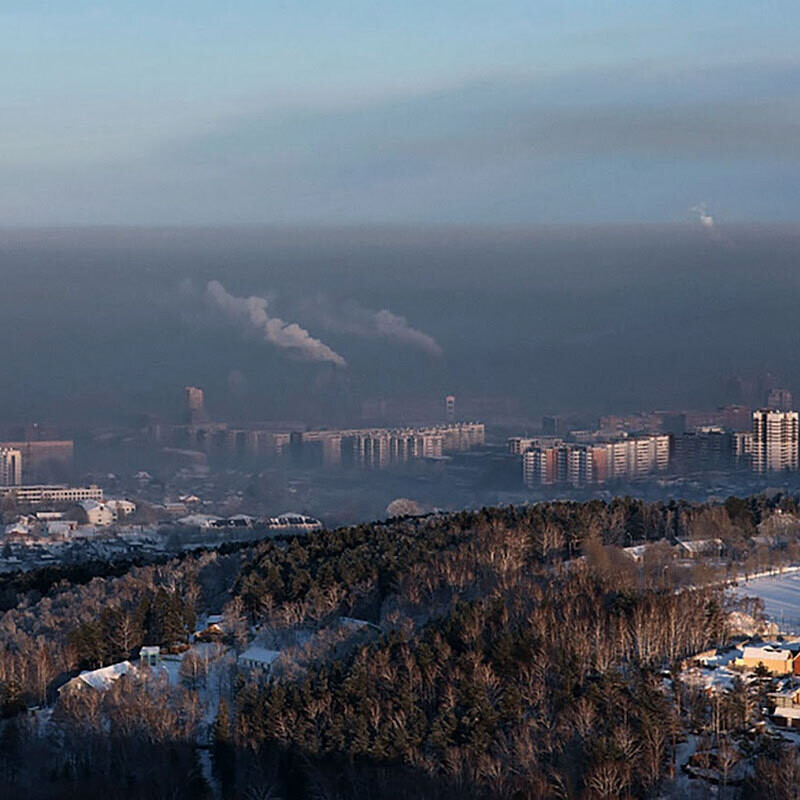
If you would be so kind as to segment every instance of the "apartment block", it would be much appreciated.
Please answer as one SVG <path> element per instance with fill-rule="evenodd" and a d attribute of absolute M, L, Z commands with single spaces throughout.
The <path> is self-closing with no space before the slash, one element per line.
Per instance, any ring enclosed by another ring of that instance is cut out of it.
<path fill-rule="evenodd" d="M 798 413 L 794 411 L 778 411 L 770 409 L 761 409 L 753 412 L 752 447 L 752 469 L 758 473 L 778 472 L 788 470 L 798 470 Z"/>

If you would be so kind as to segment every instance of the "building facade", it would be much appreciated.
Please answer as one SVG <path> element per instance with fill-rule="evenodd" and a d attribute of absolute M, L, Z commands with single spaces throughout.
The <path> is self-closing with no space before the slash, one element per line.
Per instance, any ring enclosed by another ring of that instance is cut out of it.
<path fill-rule="evenodd" d="M 22 455 L 20 450 L 12 448 L 4 448 L 0 447 L 0 486 L 9 487 L 22 485 Z"/>
<path fill-rule="evenodd" d="M 522 455 L 524 484 L 530 488 L 545 485 L 564 484 L 574 486 L 604 483 L 608 481 L 640 478 L 649 474 L 666 471 L 669 465 L 670 453 L 670 437 L 666 434 L 622 439 L 618 441 L 593 444 L 564 443 L 547 447 L 534 447 L 526 449 Z"/>
<path fill-rule="evenodd" d="M 26 485 L 24 486 L 0 487 L 0 500 L 11 496 L 18 504 L 29 505 L 34 505 L 42 503 L 58 503 L 79 502 L 85 500 L 93 500 L 102 501 L 104 496 L 103 490 L 94 484 L 88 487 L 69 487 L 61 485 Z"/>
<path fill-rule="evenodd" d="M 794 411 L 778 411 L 770 409 L 761 409 L 753 412 L 752 446 L 752 469 L 758 473 L 778 472 L 787 470 L 794 471 L 798 469 L 798 413 Z"/>

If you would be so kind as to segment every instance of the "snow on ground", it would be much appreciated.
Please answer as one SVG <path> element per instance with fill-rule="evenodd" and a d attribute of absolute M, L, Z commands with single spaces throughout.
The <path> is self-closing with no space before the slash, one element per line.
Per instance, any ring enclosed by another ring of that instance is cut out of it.
<path fill-rule="evenodd" d="M 765 613 L 768 618 L 778 623 L 782 630 L 800 633 L 800 573 L 793 572 L 782 575 L 756 578 L 746 582 L 741 582 L 732 591 L 739 597 L 755 596 L 764 599 Z"/>

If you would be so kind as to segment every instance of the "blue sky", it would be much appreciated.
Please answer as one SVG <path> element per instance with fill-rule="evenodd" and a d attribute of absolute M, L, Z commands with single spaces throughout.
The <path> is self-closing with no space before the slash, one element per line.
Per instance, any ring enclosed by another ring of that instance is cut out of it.
<path fill-rule="evenodd" d="M 800 4 L 786 0 L 555 2 L 317 2 L 138 0 L 22 2 L 5 0 L 0 6 L 0 225 L 292 223 L 511 223 L 673 221 L 690 219 L 689 207 L 704 200 L 719 221 L 795 221 L 800 197 L 800 60 L 797 52 Z"/>

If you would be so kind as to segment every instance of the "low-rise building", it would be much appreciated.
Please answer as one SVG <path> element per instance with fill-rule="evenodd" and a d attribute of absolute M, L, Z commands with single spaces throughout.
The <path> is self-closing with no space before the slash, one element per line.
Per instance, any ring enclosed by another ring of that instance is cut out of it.
<path fill-rule="evenodd" d="M 156 645 L 154 646 L 142 646 L 140 649 L 139 658 L 141 664 L 145 664 L 151 667 L 157 667 L 160 663 L 160 647 Z"/>
<path fill-rule="evenodd" d="M 132 670 L 133 666 L 128 660 L 94 670 L 82 672 L 59 689 L 59 694 L 72 691 L 81 691 L 88 688 L 100 692 L 106 691 L 121 677 Z"/>
<path fill-rule="evenodd" d="M 718 538 L 713 538 L 709 539 L 685 540 L 678 539 L 677 542 L 679 548 L 683 555 L 694 558 L 704 555 L 715 555 L 719 556 L 722 550 L 723 544 L 722 540 Z"/>
<path fill-rule="evenodd" d="M 94 484 L 87 487 L 71 487 L 60 485 L 29 485 L 5 487 L 0 485 L 0 499 L 11 498 L 19 505 L 35 505 L 45 503 L 60 503 L 79 502 L 85 500 L 91 500 L 102 501 L 104 496 L 103 490 Z"/>
<path fill-rule="evenodd" d="M 273 664 L 280 655 L 279 651 L 272 650 L 256 645 L 252 645 L 237 657 L 237 665 L 240 669 L 265 673 L 269 672 Z"/>
<path fill-rule="evenodd" d="M 106 505 L 95 500 L 84 500 L 78 504 L 85 514 L 89 525 L 104 527 L 111 525 L 114 521 L 112 512 Z"/>
<path fill-rule="evenodd" d="M 800 643 L 770 643 L 759 646 L 744 646 L 741 657 L 735 660 L 735 665 L 749 669 L 756 669 L 761 665 L 771 673 L 777 675 L 800 674 Z"/>

